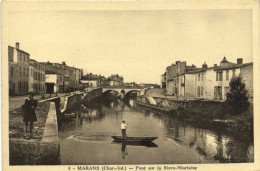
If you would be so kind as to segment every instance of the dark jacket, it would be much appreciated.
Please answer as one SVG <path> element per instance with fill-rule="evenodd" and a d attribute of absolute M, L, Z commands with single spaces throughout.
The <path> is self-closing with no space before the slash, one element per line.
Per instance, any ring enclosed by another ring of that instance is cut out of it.
<path fill-rule="evenodd" d="M 35 114 L 35 109 L 37 106 L 37 101 L 35 100 L 30 100 L 27 99 L 26 98 L 25 103 L 22 108 L 23 118 L 23 122 L 33 122 L 37 121 L 36 112 Z"/>

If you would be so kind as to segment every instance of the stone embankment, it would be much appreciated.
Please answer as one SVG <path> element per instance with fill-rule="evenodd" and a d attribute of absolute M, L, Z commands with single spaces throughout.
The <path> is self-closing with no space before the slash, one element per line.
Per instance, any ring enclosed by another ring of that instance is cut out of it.
<path fill-rule="evenodd" d="M 247 110 L 236 116 L 233 116 L 233 112 L 231 106 L 226 102 L 217 101 L 213 101 L 194 99 L 178 99 L 173 97 L 163 96 L 163 90 L 156 90 L 156 91 L 148 90 L 146 95 L 138 96 L 137 99 L 137 104 L 147 107 L 151 109 L 163 112 L 173 116 L 177 118 L 182 119 L 198 122 L 203 124 L 204 126 L 208 125 L 212 127 L 213 125 L 220 128 L 225 128 L 226 130 L 248 132 L 246 133 L 253 134 L 253 104 L 251 104 Z M 156 104 L 149 102 L 152 101 L 148 98 L 152 98 L 156 103 Z"/>

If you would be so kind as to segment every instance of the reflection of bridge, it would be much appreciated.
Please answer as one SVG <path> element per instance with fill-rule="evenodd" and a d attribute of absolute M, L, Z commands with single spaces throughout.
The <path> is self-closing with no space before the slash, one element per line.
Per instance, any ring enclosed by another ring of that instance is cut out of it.
<path fill-rule="evenodd" d="M 141 92 L 139 91 L 143 88 L 139 87 L 126 87 L 120 86 L 122 87 L 116 86 L 112 86 L 110 87 L 102 87 L 102 91 L 103 93 L 107 93 L 113 91 L 115 91 L 119 93 L 120 95 L 121 93 L 121 91 L 124 90 L 125 92 L 125 96 L 128 96 L 130 93 L 135 92 Z"/>

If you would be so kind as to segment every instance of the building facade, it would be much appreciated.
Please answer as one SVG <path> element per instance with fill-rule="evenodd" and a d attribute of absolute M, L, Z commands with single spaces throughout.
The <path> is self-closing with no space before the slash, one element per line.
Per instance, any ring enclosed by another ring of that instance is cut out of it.
<path fill-rule="evenodd" d="M 185 62 L 176 61 L 176 63 L 171 65 L 166 68 L 166 85 L 167 95 L 181 96 L 185 96 L 185 81 L 186 77 L 188 80 L 186 81 L 189 81 L 191 76 L 185 76 L 185 74 L 187 74 L 196 70 L 197 70 L 196 66 L 192 65 L 193 66 L 187 66 Z M 188 87 L 188 84 L 187 85 Z"/>
<path fill-rule="evenodd" d="M 124 84 L 123 77 L 118 75 L 119 74 L 113 74 L 115 75 L 111 75 L 111 76 L 107 78 L 110 80 L 110 86 L 123 86 Z"/>
<path fill-rule="evenodd" d="M 18 44 L 17 42 L 15 47 L 8 46 L 8 53 L 9 73 L 9 95 L 19 95 L 26 94 L 29 90 L 29 68 L 30 54 L 24 51 L 19 48 L 19 42 Z"/>
<path fill-rule="evenodd" d="M 253 63 L 247 63 L 243 64 L 243 58 L 238 58 L 236 63 L 231 63 L 224 57 L 219 66 L 216 64 L 212 67 L 208 68 L 207 64 L 203 63 L 202 68 L 197 68 L 194 66 L 188 66 L 188 68 L 184 62 L 181 66 L 178 60 L 175 65 L 167 66 L 166 73 L 166 87 L 168 95 L 173 95 L 179 97 L 189 98 L 190 97 L 212 100 L 221 100 L 223 101 L 227 99 L 227 94 L 229 91 L 229 84 L 233 76 L 241 76 L 243 81 L 245 84 L 250 100 L 254 99 L 253 98 Z M 186 69 L 181 69 L 183 66 Z"/>
<path fill-rule="evenodd" d="M 45 66 L 42 64 L 32 59 L 30 59 L 29 65 L 30 63 L 29 70 L 29 91 L 32 92 L 36 93 L 36 94 L 40 93 L 45 93 Z"/>
<path fill-rule="evenodd" d="M 166 88 L 166 72 L 162 75 L 161 76 L 161 88 Z"/>
<path fill-rule="evenodd" d="M 46 73 L 46 77 L 45 81 L 46 87 L 46 93 L 58 93 L 63 92 L 63 85 L 64 79 L 63 75 L 47 70 Z"/>
<path fill-rule="evenodd" d="M 245 84 L 246 88 L 248 91 L 249 98 L 252 99 L 253 97 L 253 63 L 247 63 L 243 64 L 243 59 L 238 57 L 236 65 L 235 63 L 231 63 L 226 60 L 226 58 L 224 58 L 221 62 L 220 67 L 219 67 L 214 70 L 216 75 L 216 83 L 214 87 L 214 99 L 217 100 L 226 100 L 227 98 L 227 94 L 229 91 L 229 84 L 232 78 L 233 77 L 237 76 L 241 76 L 243 81 Z"/>

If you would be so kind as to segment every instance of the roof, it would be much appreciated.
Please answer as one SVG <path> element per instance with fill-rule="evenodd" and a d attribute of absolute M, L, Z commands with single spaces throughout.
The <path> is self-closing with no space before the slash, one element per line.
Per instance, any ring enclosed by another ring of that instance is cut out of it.
<path fill-rule="evenodd" d="M 88 83 L 90 81 L 99 81 L 97 80 L 80 80 L 81 83 Z"/>
<path fill-rule="evenodd" d="M 61 75 L 53 71 L 47 70 L 45 70 L 45 74 L 54 74 Z"/>
<path fill-rule="evenodd" d="M 166 72 L 162 75 L 160 76 L 166 76 Z"/>
<path fill-rule="evenodd" d="M 26 54 L 29 55 L 30 55 L 30 54 L 22 50 L 14 48 L 16 49 L 16 50 Z"/>
<path fill-rule="evenodd" d="M 253 62 L 249 62 L 251 63 L 239 64 L 237 64 L 232 66 L 222 67 L 220 66 L 214 69 L 215 70 L 224 70 L 238 68 L 244 67 L 249 65 L 253 65 Z"/>
<path fill-rule="evenodd" d="M 30 54 L 24 51 L 11 46 L 7 46 L 15 49 L 16 49 L 16 50 L 26 54 L 29 55 L 30 55 Z"/>
<path fill-rule="evenodd" d="M 96 81 L 94 80 L 98 81 L 100 79 L 98 78 L 84 78 L 82 79 L 80 80 L 83 81 L 85 80 L 86 81 Z"/>

